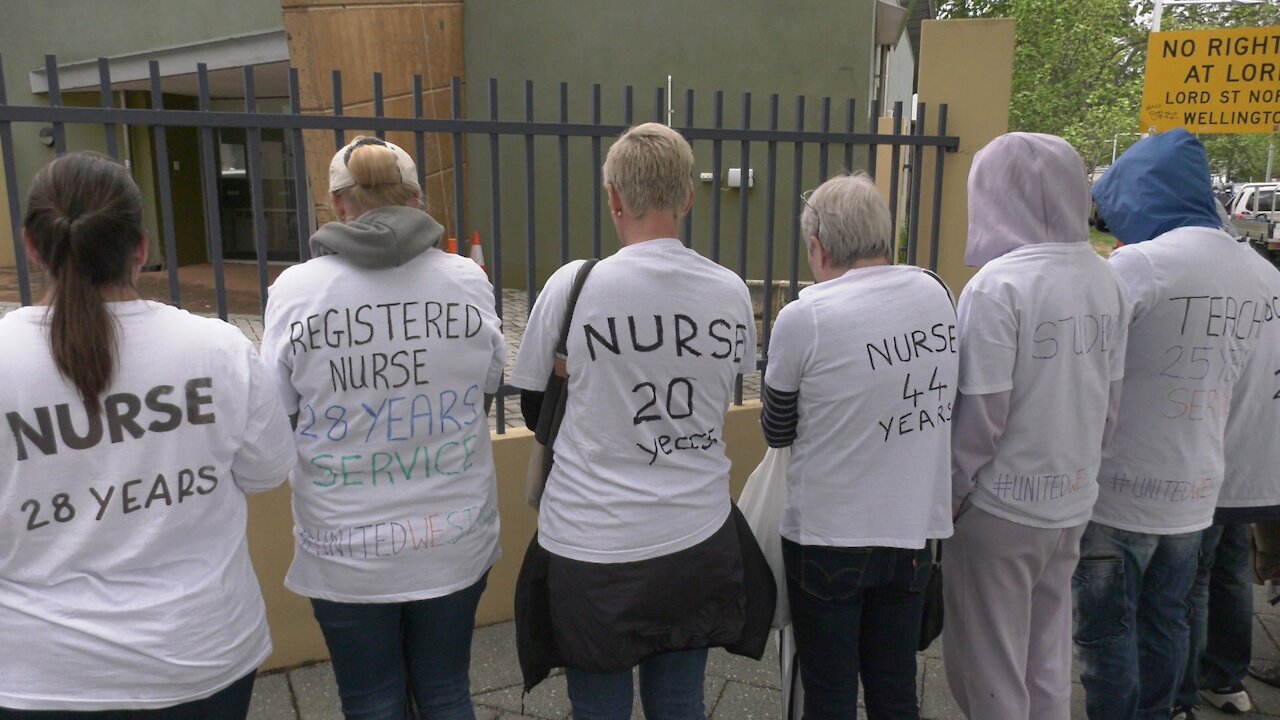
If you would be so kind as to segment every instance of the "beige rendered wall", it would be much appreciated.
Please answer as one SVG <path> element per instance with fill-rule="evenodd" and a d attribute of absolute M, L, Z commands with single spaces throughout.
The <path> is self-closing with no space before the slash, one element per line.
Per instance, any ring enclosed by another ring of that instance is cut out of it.
<path fill-rule="evenodd" d="M 451 113 L 449 88 L 452 76 L 463 76 L 463 8 L 460 0 L 281 0 L 291 64 L 298 69 L 303 112 L 333 114 L 332 70 L 341 70 L 343 78 L 342 111 L 347 115 L 374 116 L 372 72 L 382 72 L 385 116 L 414 117 L 413 75 L 422 75 L 424 90 L 424 116 L 448 117 Z M 452 144 L 447 136 L 426 135 L 424 152 L 425 194 L 429 212 L 453 233 L 454 221 Z M 333 219 L 327 204 L 327 167 L 336 148 L 332 131 L 307 132 L 304 136 L 312 196 L 320 223 Z M 414 154 L 413 133 L 387 133 L 387 139 Z M 348 131 L 347 141 L 359 134 L 373 135 L 369 132 Z"/>
<path fill-rule="evenodd" d="M 926 103 L 926 133 L 935 133 L 938 105 L 948 104 L 947 134 L 960 137 L 960 150 L 944 156 L 938 264 L 938 272 L 957 294 L 977 270 L 963 265 L 967 231 L 967 178 L 974 154 L 994 138 L 1007 132 L 1014 43 L 1014 21 L 1010 19 L 927 21 L 923 23 L 918 90 L 920 101 Z M 932 226 L 931 212 L 924 211 L 921 218 L 918 265 L 928 266 L 930 259 L 929 239 Z M 926 151 L 923 163 L 921 198 L 933 198 L 936 152 Z"/>
<path fill-rule="evenodd" d="M 283 579 L 293 555 L 292 524 L 289 490 L 285 487 L 265 494 L 251 497 L 249 505 L 249 546 L 265 599 L 275 652 L 262 669 L 287 667 L 326 658 L 328 654 L 308 601 L 284 588 Z M 523 484 L 533 435 L 521 427 L 493 437 L 494 455 L 499 487 L 500 540 L 503 556 L 492 570 L 477 613 L 477 625 L 485 625 L 511 620 L 513 613 L 515 584 L 522 558 L 537 525 L 537 514 L 524 503 Z M 759 426 L 760 403 L 754 402 L 729 410 L 724 431 L 727 453 L 732 463 L 731 492 L 736 499 L 750 473 L 763 457 L 765 446 Z"/>

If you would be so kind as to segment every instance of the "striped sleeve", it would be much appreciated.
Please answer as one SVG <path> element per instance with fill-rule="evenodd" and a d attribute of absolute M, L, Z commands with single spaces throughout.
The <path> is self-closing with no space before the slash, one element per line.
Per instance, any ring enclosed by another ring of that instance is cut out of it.
<path fill-rule="evenodd" d="M 799 415 L 799 392 L 783 392 L 772 389 L 767 383 L 762 386 L 762 400 L 763 404 L 761 416 L 762 430 L 769 447 L 779 448 L 791 446 L 795 440 Z"/>

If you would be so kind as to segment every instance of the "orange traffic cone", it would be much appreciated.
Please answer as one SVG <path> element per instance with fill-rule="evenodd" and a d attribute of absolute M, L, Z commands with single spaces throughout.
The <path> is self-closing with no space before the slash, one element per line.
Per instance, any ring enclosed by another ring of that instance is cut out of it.
<path fill-rule="evenodd" d="M 483 269 L 487 273 L 487 268 L 481 244 L 480 235 L 478 231 L 473 231 L 471 240 L 470 253 L 471 259 Z"/>
<path fill-rule="evenodd" d="M 445 251 L 452 254 L 457 254 L 458 250 L 458 246 L 457 239 L 452 237 L 448 237 L 446 241 L 445 247 Z"/>

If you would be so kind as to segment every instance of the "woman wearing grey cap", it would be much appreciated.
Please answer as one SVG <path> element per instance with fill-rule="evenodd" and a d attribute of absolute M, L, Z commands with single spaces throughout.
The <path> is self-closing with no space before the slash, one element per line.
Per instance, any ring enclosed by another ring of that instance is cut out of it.
<path fill-rule="evenodd" d="M 284 271 L 271 289 L 263 347 L 287 411 L 295 414 L 298 465 L 292 477 L 296 554 L 284 584 L 310 599 L 332 657 L 345 717 L 399 720 L 406 717 L 406 685 L 424 716 L 435 718 L 474 718 L 469 696 L 469 650 L 476 608 L 490 568 L 499 556 L 496 486 L 485 399 L 498 389 L 506 351 L 488 277 L 473 261 L 437 249 L 444 228 L 423 211 L 414 162 L 400 147 L 375 138 L 359 137 L 335 154 L 330 166 L 330 201 L 341 222 L 326 223 L 311 239 L 312 260 Z"/>

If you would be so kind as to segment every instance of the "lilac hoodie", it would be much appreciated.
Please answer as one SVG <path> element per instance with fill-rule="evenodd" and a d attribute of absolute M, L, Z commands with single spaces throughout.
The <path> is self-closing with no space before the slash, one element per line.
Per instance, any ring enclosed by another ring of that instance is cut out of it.
<path fill-rule="evenodd" d="M 1053 242 L 1084 242 L 1088 240 L 1087 219 L 1090 207 L 1089 189 L 1083 164 L 1077 152 L 1063 139 L 1053 135 L 1030 133 L 1011 133 L 996 138 L 975 155 L 968 181 L 968 241 L 965 258 L 966 265 L 978 267 L 1021 246 Z"/>

